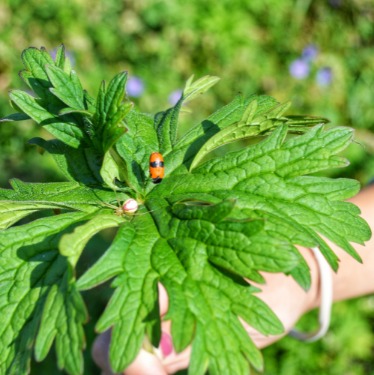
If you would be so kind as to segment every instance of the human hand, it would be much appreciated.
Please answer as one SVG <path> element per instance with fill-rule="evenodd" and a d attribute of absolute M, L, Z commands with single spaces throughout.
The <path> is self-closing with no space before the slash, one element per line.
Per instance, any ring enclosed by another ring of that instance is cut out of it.
<path fill-rule="evenodd" d="M 265 347 L 278 340 L 289 332 L 303 314 L 318 305 L 318 274 L 316 261 L 312 253 L 309 249 L 299 249 L 306 260 L 311 270 L 312 282 L 312 287 L 307 293 L 290 277 L 283 274 L 262 273 L 266 281 L 266 285 L 257 285 L 262 291 L 256 295 L 261 299 L 274 311 L 284 326 L 284 334 L 277 336 L 265 336 L 252 328 L 246 322 L 242 321 L 244 327 L 258 348 Z M 175 373 L 177 371 L 188 367 L 191 353 L 190 347 L 180 353 L 176 353 L 173 349 L 171 339 L 169 321 L 163 321 L 161 326 L 162 330 L 162 335 L 160 346 L 153 354 L 143 349 L 140 352 L 132 364 L 125 370 L 123 374 L 128 375 L 167 375 Z M 93 349 L 93 359 L 102 370 L 104 375 L 108 375 L 112 374 L 109 364 L 108 357 L 108 352 L 110 340 L 110 330 L 96 338 Z M 168 310 L 168 298 L 165 290 L 160 284 L 159 288 L 160 302 L 160 312 L 162 318 Z"/>

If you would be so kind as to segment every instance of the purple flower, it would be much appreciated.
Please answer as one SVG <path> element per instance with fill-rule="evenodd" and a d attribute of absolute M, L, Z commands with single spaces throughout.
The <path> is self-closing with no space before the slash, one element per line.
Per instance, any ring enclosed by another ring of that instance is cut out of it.
<path fill-rule="evenodd" d="M 138 77 L 134 76 L 128 78 L 126 88 L 127 94 L 131 97 L 140 97 L 144 91 L 145 86 L 144 85 L 143 81 Z"/>
<path fill-rule="evenodd" d="M 328 86 L 331 82 L 333 77 L 332 70 L 330 67 L 323 67 L 318 70 L 316 76 L 316 81 L 319 86 Z"/>
<path fill-rule="evenodd" d="M 337 8 L 341 6 L 342 4 L 342 0 L 329 0 L 329 3 L 332 7 Z"/>
<path fill-rule="evenodd" d="M 302 59 L 308 62 L 312 62 L 316 58 L 318 54 L 318 50 L 316 46 L 313 44 L 309 44 L 303 49 L 302 54 Z"/>
<path fill-rule="evenodd" d="M 57 48 L 55 48 L 50 52 L 50 56 L 51 56 L 53 60 L 55 60 L 57 53 Z"/>
<path fill-rule="evenodd" d="M 297 79 L 302 79 L 306 78 L 309 74 L 309 70 L 310 70 L 308 62 L 302 59 L 295 59 L 291 64 L 289 68 L 290 75 L 293 77 Z"/>
<path fill-rule="evenodd" d="M 174 106 L 179 100 L 182 97 L 183 91 L 180 89 L 173 91 L 169 96 L 168 100 L 170 104 Z"/>

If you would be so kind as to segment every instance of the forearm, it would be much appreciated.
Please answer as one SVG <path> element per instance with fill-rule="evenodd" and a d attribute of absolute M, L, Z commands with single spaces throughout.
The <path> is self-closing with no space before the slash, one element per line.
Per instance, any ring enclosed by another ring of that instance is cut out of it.
<path fill-rule="evenodd" d="M 257 295 L 272 308 L 284 325 L 286 334 L 293 327 L 298 319 L 306 312 L 321 305 L 320 294 L 320 270 L 316 259 L 311 249 L 299 247 L 300 252 L 308 264 L 310 269 L 312 282 L 311 287 L 306 293 L 293 279 L 282 274 L 263 273 L 267 284 L 258 286 L 263 291 Z M 372 238 L 364 245 L 352 244 L 362 259 L 362 264 L 328 240 L 329 244 L 340 260 L 338 272 L 333 272 L 333 299 L 337 301 L 360 296 L 374 292 L 374 238 Z M 363 190 L 350 201 L 361 209 L 362 216 L 373 230 L 374 226 L 374 185 Z M 272 337 L 264 336 L 250 328 L 246 327 L 258 347 L 265 347 L 280 338 L 280 336 Z"/>
<path fill-rule="evenodd" d="M 337 273 L 333 272 L 333 297 L 334 301 L 343 300 L 368 294 L 374 292 L 374 235 L 372 238 L 363 245 L 352 244 L 362 259 L 362 263 L 359 262 L 343 250 L 334 244 L 328 241 L 329 245 L 339 258 L 339 267 Z M 358 195 L 351 199 L 350 201 L 359 207 L 361 211 L 361 215 L 368 223 L 370 228 L 374 229 L 374 186 L 370 186 L 361 191 Z M 309 305 L 306 310 L 310 310 L 320 305 L 319 290 L 319 274 L 317 262 L 311 254 L 310 250 L 308 254 L 307 249 L 300 249 L 308 263 L 312 273 L 312 287 L 308 294 L 312 297 L 309 300 Z"/>
<path fill-rule="evenodd" d="M 340 259 L 338 272 L 333 274 L 333 292 L 334 300 L 342 300 L 367 294 L 374 293 L 374 235 L 370 240 L 363 245 L 354 244 L 354 247 L 362 259 L 362 263 L 359 263 L 348 254 L 334 245 L 330 245 Z M 351 202 L 357 205 L 361 209 L 362 215 L 374 232 L 374 185 L 363 190 L 355 197 L 351 199 Z"/>

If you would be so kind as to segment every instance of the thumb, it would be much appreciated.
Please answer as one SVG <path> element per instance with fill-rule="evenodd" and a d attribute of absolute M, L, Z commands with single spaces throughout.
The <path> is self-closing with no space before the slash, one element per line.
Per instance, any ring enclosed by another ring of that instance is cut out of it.
<path fill-rule="evenodd" d="M 160 359 L 155 355 L 150 353 L 143 349 L 141 349 L 136 358 L 123 373 L 125 375 L 166 375 L 169 374 L 165 371 Z M 94 361 L 102 371 L 102 375 L 114 375 L 109 364 L 109 348 L 111 336 L 110 329 L 97 337 L 93 345 L 92 354 Z"/>

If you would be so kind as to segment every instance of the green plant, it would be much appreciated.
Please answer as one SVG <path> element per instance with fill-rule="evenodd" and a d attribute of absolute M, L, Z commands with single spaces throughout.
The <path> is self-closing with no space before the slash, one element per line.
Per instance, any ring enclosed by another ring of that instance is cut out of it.
<path fill-rule="evenodd" d="M 324 339 L 309 345 L 302 345 L 291 337 L 287 337 L 264 350 L 263 354 L 265 363 L 264 375 L 296 375 L 302 373 L 306 375 L 318 374 L 325 375 L 335 375 L 348 374 L 357 375 L 372 374 L 374 370 L 372 358 L 373 344 L 373 333 L 371 329 L 370 322 L 374 309 L 372 296 L 367 296 L 357 299 L 335 303 L 333 307 L 331 327 Z M 301 329 L 308 330 L 315 326 L 318 319 L 317 310 L 303 316 L 299 324 Z"/>
<path fill-rule="evenodd" d="M 352 165 L 343 171 L 345 177 L 354 178 L 365 184 L 374 177 L 374 168 L 372 87 L 374 82 L 373 57 L 373 2 L 369 0 L 305 2 L 267 0 L 257 3 L 244 1 L 228 2 L 190 0 L 187 6 L 184 1 L 163 2 L 152 0 L 128 0 L 121 2 L 110 0 L 93 4 L 91 0 L 73 0 L 67 4 L 54 0 L 38 1 L 4 0 L 0 6 L 0 38 L 3 42 L 0 46 L 0 117 L 8 112 L 8 99 L 6 94 L 10 88 L 18 87 L 18 72 L 21 68 L 19 55 L 24 47 L 41 45 L 51 48 L 63 40 L 75 64 L 86 69 L 80 71 L 80 79 L 88 92 L 95 92 L 98 82 L 104 77 L 110 77 L 125 66 L 130 78 L 141 77 L 145 88 L 143 95 L 133 100 L 143 111 L 152 113 L 164 107 L 171 92 L 181 87 L 193 71 L 197 77 L 208 73 L 223 77 L 218 90 L 212 90 L 202 101 L 191 103 L 190 108 L 205 117 L 215 109 L 231 100 L 233 93 L 263 93 L 274 97 L 281 101 L 292 100 L 294 113 L 315 113 L 328 118 L 335 124 L 348 125 L 356 129 L 355 138 L 360 145 L 345 155 Z M 56 171 L 46 158 L 41 158 L 23 141 L 36 135 L 36 129 L 22 123 L 22 127 L 0 127 L 0 185 L 5 184 L 12 176 L 29 181 L 51 180 Z M 309 46 L 315 46 L 317 53 L 310 65 L 309 75 L 301 80 L 290 76 L 289 69 L 295 59 L 300 58 Z M 332 75 L 330 83 L 322 86 L 317 81 L 319 70 L 329 68 Z M 39 176 L 33 174 L 37 169 Z"/>
<path fill-rule="evenodd" d="M 0 268 L 2 327 L 0 342 L 0 371 L 12 374 L 27 373 L 32 350 L 38 360 L 43 360 L 55 341 L 59 367 L 74 375 L 82 373 L 83 325 L 88 316 L 80 292 L 114 278 L 112 285 L 115 290 L 105 311 L 95 326 L 99 332 L 112 328 L 110 359 L 114 371 L 121 371 L 133 360 L 146 338 L 157 347 L 160 337 L 157 283 L 161 282 L 169 293 L 170 303 L 166 319 L 172 320 L 173 346 L 179 351 L 192 344 L 191 374 L 204 374 L 208 367 L 211 374 L 247 374 L 249 365 L 262 369 L 262 357 L 238 321 L 239 316 L 264 334 L 282 333 L 282 325 L 268 307 L 253 294 L 259 291 L 243 279 L 264 282 L 259 271 L 289 273 L 306 290 L 310 284 L 309 270 L 294 244 L 310 247 L 318 245 L 334 271 L 338 266 L 336 256 L 320 235 L 327 237 L 359 260 L 349 241 L 361 243 L 370 237 L 370 230 L 354 205 L 342 201 L 358 193 L 359 185 L 355 180 L 308 176 L 323 169 L 346 166 L 348 161 L 336 155 L 348 146 L 352 139 L 352 129 L 340 127 L 324 130 L 325 118 L 284 115 L 290 103 L 280 104 L 269 96 L 239 96 L 181 136 L 177 136 L 178 116 L 184 105 L 202 94 L 218 81 L 216 76 L 187 81 L 181 98 L 174 107 L 152 116 L 137 111 L 125 96 L 126 72 L 117 74 L 108 85 L 102 84 L 95 100 L 82 87 L 61 46 L 53 60 L 45 49 L 29 48 L 21 54 L 25 68 L 20 75 L 36 96 L 17 90 L 10 92 L 11 102 L 17 113 L 5 117 L 2 121 L 13 121 L 31 118 L 56 138 L 48 140 L 36 138 L 29 141 L 50 153 L 68 182 L 30 184 L 13 179 L 11 189 L 0 189 Z M 112 244 L 83 275 L 77 275 L 75 269 L 85 246 L 92 236 L 107 228 L 118 228 Z M 155 151 L 161 152 L 165 160 L 165 179 L 159 184 L 153 184 L 148 176 L 149 155 Z M 131 214 L 116 206 L 117 198 L 122 202 L 133 198 L 140 208 Z M 233 142 L 239 143 L 238 150 L 213 158 L 212 151 Z M 243 146 L 239 141 L 246 139 L 252 140 L 251 146 Z"/>

